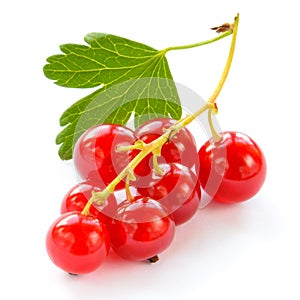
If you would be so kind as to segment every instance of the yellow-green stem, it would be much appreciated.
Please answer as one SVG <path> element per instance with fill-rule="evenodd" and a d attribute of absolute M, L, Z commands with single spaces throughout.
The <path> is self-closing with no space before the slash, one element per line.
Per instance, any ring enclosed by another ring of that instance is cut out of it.
<path fill-rule="evenodd" d="M 81 213 L 82 214 L 86 216 L 90 213 L 89 212 L 91 205 L 95 202 L 99 201 L 99 204 L 106 200 L 111 193 L 108 189 L 104 189 L 103 191 L 99 192 L 92 191 L 92 196 L 87 203 Z"/>
<path fill-rule="evenodd" d="M 162 169 L 159 165 L 158 159 L 159 155 L 155 154 L 153 154 L 153 167 L 156 175 L 163 175 L 163 173 L 164 173 Z"/>
<path fill-rule="evenodd" d="M 212 117 L 213 112 L 211 108 L 208 112 L 208 120 L 210 128 L 212 134 L 212 138 L 214 142 L 216 142 L 220 141 L 222 137 L 217 133 L 215 129 L 213 124 Z"/>
<path fill-rule="evenodd" d="M 126 198 L 130 201 L 132 201 L 133 198 L 132 194 L 130 190 L 130 181 L 132 177 L 131 174 L 128 174 L 126 177 L 126 182 L 125 186 Z"/>
<path fill-rule="evenodd" d="M 168 141 L 178 133 L 181 129 L 189 124 L 197 117 L 207 110 L 211 110 L 215 107 L 214 104 L 225 82 L 230 68 L 233 57 L 236 41 L 239 18 L 239 13 L 235 19 L 233 34 L 229 55 L 221 78 L 214 92 L 207 102 L 198 110 L 193 114 L 187 116 L 177 122 L 166 130 L 163 135 L 148 144 L 139 145 L 135 148 L 140 148 L 141 150 L 125 168 L 120 173 L 102 192 L 94 192 L 81 214 L 87 215 L 89 212 L 90 206 L 95 202 L 100 205 L 110 194 L 114 192 L 116 185 L 122 180 L 131 172 L 135 169 L 138 164 L 149 154 L 155 152 L 155 150 L 160 149 Z M 230 30 L 217 38 L 207 41 L 195 44 L 185 46 L 171 47 L 164 49 L 165 52 L 172 50 L 185 49 L 204 45 L 231 34 L 233 32 Z M 119 149 L 123 151 L 127 149 Z"/>
<path fill-rule="evenodd" d="M 233 33 L 230 49 L 226 64 L 219 82 L 216 88 L 211 96 L 208 101 L 210 103 L 215 103 L 216 100 L 223 87 L 229 72 L 233 58 L 235 49 L 237 33 L 238 29 L 239 19 L 239 14 L 237 14 L 234 24 Z"/>

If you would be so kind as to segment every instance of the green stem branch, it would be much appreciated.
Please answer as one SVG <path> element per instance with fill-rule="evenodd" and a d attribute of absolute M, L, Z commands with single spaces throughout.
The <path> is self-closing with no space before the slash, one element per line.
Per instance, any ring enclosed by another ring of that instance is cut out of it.
<path fill-rule="evenodd" d="M 168 47 L 161 51 L 164 53 L 166 53 L 169 51 L 176 50 L 180 50 L 193 48 L 198 47 L 212 43 L 222 39 L 232 34 L 232 30 L 230 30 L 223 33 L 211 39 L 207 40 L 192 44 L 178 46 L 174 46 Z"/>

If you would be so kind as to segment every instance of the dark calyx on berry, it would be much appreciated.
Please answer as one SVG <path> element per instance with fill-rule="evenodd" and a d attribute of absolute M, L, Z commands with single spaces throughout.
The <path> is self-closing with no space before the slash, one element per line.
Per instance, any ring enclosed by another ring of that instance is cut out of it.
<path fill-rule="evenodd" d="M 158 255 L 156 255 L 146 260 L 149 261 L 151 263 L 157 263 L 155 262 L 159 261 L 159 259 Z"/>

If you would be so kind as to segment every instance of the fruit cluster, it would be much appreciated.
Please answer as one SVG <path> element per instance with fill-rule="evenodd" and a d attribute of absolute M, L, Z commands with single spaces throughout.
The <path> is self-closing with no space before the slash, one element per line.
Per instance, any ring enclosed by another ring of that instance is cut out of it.
<path fill-rule="evenodd" d="M 258 145 L 247 135 L 237 132 L 224 132 L 206 142 L 198 150 L 194 137 L 186 127 L 176 130 L 177 121 L 167 118 L 157 118 L 144 123 L 134 131 L 124 126 L 113 124 L 101 124 L 87 130 L 76 143 L 73 154 L 73 161 L 77 172 L 83 180 L 65 195 L 61 207 L 61 215 L 49 228 L 46 239 L 47 250 L 51 260 L 59 267 L 70 274 L 82 274 L 94 271 L 102 264 L 111 249 L 124 259 L 141 261 L 146 260 L 153 262 L 159 259 L 157 255 L 166 250 L 173 240 L 176 227 L 189 221 L 198 211 L 202 194 L 207 194 L 215 201 L 226 203 L 235 203 L 244 201 L 254 196 L 262 186 L 266 175 L 266 164 L 264 156 Z M 147 152 L 147 145 L 155 145 L 164 136 L 164 142 L 157 147 L 153 147 Z"/>
<path fill-rule="evenodd" d="M 191 48 L 208 44 L 226 36 L 232 34 L 232 39 L 228 58 L 220 80 L 213 94 L 199 110 L 178 121 L 167 118 L 152 119 L 139 126 L 134 131 L 127 127 L 114 124 L 101 124 L 88 129 L 83 133 L 74 146 L 73 157 L 74 166 L 82 181 L 70 190 L 65 196 L 61 205 L 61 215 L 49 228 L 46 239 L 47 251 L 54 264 L 70 274 L 82 274 L 94 271 L 104 262 L 111 249 L 122 258 L 129 260 L 154 262 L 158 260 L 158 255 L 169 247 L 174 238 L 176 227 L 189 221 L 197 212 L 204 195 L 208 195 L 212 200 L 227 203 L 238 203 L 252 198 L 260 189 L 266 177 L 266 161 L 260 148 L 251 138 L 241 132 L 216 132 L 211 119 L 211 114 L 217 111 L 216 100 L 226 80 L 234 54 L 239 18 L 238 13 L 233 24 L 226 23 L 213 29 L 225 33 L 218 38 L 186 46 L 170 47 L 158 53 L 164 56 L 167 51 Z M 198 149 L 194 137 L 185 126 L 207 110 L 212 137 Z M 56 55 L 49 58 L 50 63 L 58 59 L 60 64 L 46 67 L 46 73 L 53 79 L 60 79 L 59 83 L 68 82 L 69 72 L 55 72 L 65 65 L 61 61 L 64 56 Z M 81 71 L 87 64 L 85 59 L 79 64 L 81 54 L 70 67 L 79 66 Z M 106 66 L 107 54 L 98 56 L 98 60 L 105 59 L 100 65 Z M 132 48 L 121 60 L 130 59 Z M 136 72 L 126 72 L 122 77 L 131 75 Z M 121 53 L 117 52 L 111 51 L 117 58 Z M 118 72 L 118 67 L 108 69 Z M 107 73 L 111 84 L 111 73 Z M 68 64 L 74 58 L 68 57 Z M 141 44 L 134 43 L 139 49 Z M 85 77 L 76 75 L 80 80 Z"/>

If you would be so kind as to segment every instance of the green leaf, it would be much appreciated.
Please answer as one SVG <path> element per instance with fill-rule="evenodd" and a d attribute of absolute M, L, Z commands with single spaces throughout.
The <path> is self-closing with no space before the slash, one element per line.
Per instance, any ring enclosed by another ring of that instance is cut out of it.
<path fill-rule="evenodd" d="M 151 73 L 151 66 L 156 65 L 163 57 L 162 53 L 148 46 L 120 37 L 108 34 L 98 33 L 91 33 L 86 36 L 85 41 L 91 46 L 72 44 L 61 45 L 60 48 L 64 54 L 56 55 L 52 56 L 47 59 L 48 64 L 44 66 L 44 74 L 50 79 L 56 80 L 56 84 L 67 87 L 78 88 L 89 88 L 101 85 L 109 85 L 133 78 L 141 77 L 145 73 Z"/>
<path fill-rule="evenodd" d="M 46 77 L 55 81 L 58 85 L 75 88 L 89 88 L 99 86 L 97 90 L 76 102 L 63 113 L 60 120 L 60 125 L 65 127 L 57 136 L 56 143 L 61 145 L 59 152 L 60 157 L 65 160 L 72 158 L 73 147 L 82 133 L 92 126 L 103 123 L 112 123 L 125 125 L 133 113 L 135 126 L 147 120 L 160 116 L 165 116 L 179 119 L 182 113 L 181 106 L 175 83 L 172 77 L 164 51 L 158 51 L 146 45 L 120 37 L 108 34 L 92 33 L 85 36 L 85 41 L 90 46 L 73 44 L 62 45 L 60 49 L 64 54 L 54 55 L 47 59 L 48 64 L 44 66 L 44 73 Z"/>

